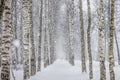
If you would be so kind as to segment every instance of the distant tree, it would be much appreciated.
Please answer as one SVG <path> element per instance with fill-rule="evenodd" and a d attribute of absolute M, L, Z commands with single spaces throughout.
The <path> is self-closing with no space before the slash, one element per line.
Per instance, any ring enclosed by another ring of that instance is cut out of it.
<path fill-rule="evenodd" d="M 50 54 L 50 64 L 54 63 L 53 62 L 54 57 L 54 53 L 53 40 L 54 39 L 53 36 L 53 27 L 54 29 L 53 24 L 53 14 L 52 16 L 53 12 L 53 0 L 49 0 L 49 6 L 48 10 L 49 8 L 48 13 L 49 13 L 48 16 L 49 17 L 48 22 L 49 36 L 49 40 Z"/>
<path fill-rule="evenodd" d="M 33 22 L 32 9 L 32 0 L 30 2 L 31 7 L 30 5 L 31 10 L 29 14 L 30 20 L 30 25 L 31 23 L 30 27 L 30 31 L 29 29 L 30 33 L 29 31 L 30 35 L 30 50 L 31 54 L 30 59 L 31 69 L 30 67 L 31 71 L 31 76 L 35 75 L 36 73 L 36 55 L 35 50 L 34 39 L 34 35 Z"/>
<path fill-rule="evenodd" d="M 39 33 L 38 48 L 38 67 L 37 71 L 41 71 L 41 49 L 42 37 L 42 30 L 43 24 L 42 26 L 43 18 L 42 19 L 43 11 L 43 0 L 40 0 L 41 3 L 40 8 L 40 19 L 39 17 L 40 20 Z"/>
<path fill-rule="evenodd" d="M 46 0 L 45 3 L 45 21 L 44 34 L 44 67 L 46 68 L 49 64 L 49 59 L 48 46 L 48 17 L 47 13 L 48 7 L 48 0 Z"/>
<path fill-rule="evenodd" d="M 1 48 L 2 40 L 1 42 L 2 35 L 1 37 L 2 33 L 2 20 L 0 18 L 0 68 L 1 66 Z"/>
<path fill-rule="evenodd" d="M 50 11 L 51 14 L 50 17 L 51 15 L 50 20 L 49 32 L 50 42 L 50 64 L 52 64 L 55 60 L 55 7 L 56 3 L 55 5 L 56 0 L 48 0 L 50 1 L 50 5 L 51 5 L 50 9 L 51 13 Z"/>
<path fill-rule="evenodd" d="M 69 20 L 68 18 L 69 22 L 68 30 L 69 32 L 69 63 L 72 65 L 74 65 L 74 58 L 73 45 L 73 32 L 74 22 L 73 18 L 74 20 L 74 0 L 71 0 L 69 6 Z"/>
<path fill-rule="evenodd" d="M 20 22 L 19 20 L 20 24 L 19 27 L 20 25 L 20 56 L 21 58 L 20 63 L 23 64 L 23 33 L 22 20 L 22 9 L 21 9 L 20 10 L 20 14 L 19 12 L 20 16 L 19 14 L 20 18 Z M 22 0 L 19 0 L 19 4 L 20 8 L 23 8 L 22 7 Z"/>
<path fill-rule="evenodd" d="M 18 19 L 17 14 L 17 0 L 13 0 L 12 3 L 12 31 L 13 37 L 12 40 L 14 45 L 14 41 L 18 40 L 17 39 L 17 17 Z M 17 64 L 19 64 L 19 59 L 18 61 L 19 57 L 18 54 L 18 50 L 17 46 L 13 45 L 11 46 L 15 49 L 12 49 L 13 51 L 12 55 L 15 57 L 12 57 L 12 63 L 14 64 L 14 68 L 17 69 Z"/>
<path fill-rule="evenodd" d="M 54 46 L 53 42 L 54 38 L 53 37 L 54 34 L 53 33 L 54 28 L 53 23 L 53 0 L 48 0 L 48 13 L 47 11 L 48 17 L 48 40 L 49 44 L 48 42 L 49 52 L 49 64 L 52 64 L 54 61 L 54 47 L 52 46 Z"/>
<path fill-rule="evenodd" d="M 86 72 L 86 64 L 85 60 L 86 62 L 85 55 L 85 45 L 84 32 L 84 26 L 83 15 L 82 4 L 82 0 L 79 0 L 80 4 L 79 8 L 80 12 L 80 27 L 81 37 L 80 35 L 81 39 L 81 52 L 82 66 L 82 72 Z"/>
<path fill-rule="evenodd" d="M 88 23 L 87 36 L 87 40 L 88 48 L 89 62 L 89 76 L 90 80 L 93 79 L 93 65 L 92 67 L 93 63 L 92 65 L 92 59 L 91 46 L 91 32 L 90 34 L 91 26 L 91 13 L 90 0 L 87 0 L 88 12 Z"/>

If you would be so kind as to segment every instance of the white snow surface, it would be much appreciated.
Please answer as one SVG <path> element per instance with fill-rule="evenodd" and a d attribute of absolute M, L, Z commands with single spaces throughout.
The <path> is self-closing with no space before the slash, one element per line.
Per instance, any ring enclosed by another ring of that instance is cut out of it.
<path fill-rule="evenodd" d="M 81 61 L 77 60 L 79 61 L 75 61 L 75 66 L 71 66 L 66 60 L 56 60 L 53 64 L 44 69 L 43 68 L 41 72 L 37 72 L 37 74 L 36 75 L 31 77 L 30 80 L 89 80 L 89 68 L 88 61 L 86 62 L 87 68 L 87 73 L 82 73 L 81 70 Z M 93 61 L 93 72 L 94 76 L 93 80 L 100 80 L 100 71 L 99 62 L 95 61 Z M 115 80 L 120 80 L 120 76 L 119 75 L 120 71 L 120 67 L 116 62 L 116 65 L 114 69 L 115 71 Z M 16 71 L 14 72 L 17 80 L 23 80 L 22 77 L 23 76 L 22 71 L 18 71 L 17 73 Z M 106 75 L 107 80 L 110 80 L 109 75 L 109 65 L 108 67 L 109 63 L 107 61 L 106 64 L 106 72 L 107 70 Z"/>

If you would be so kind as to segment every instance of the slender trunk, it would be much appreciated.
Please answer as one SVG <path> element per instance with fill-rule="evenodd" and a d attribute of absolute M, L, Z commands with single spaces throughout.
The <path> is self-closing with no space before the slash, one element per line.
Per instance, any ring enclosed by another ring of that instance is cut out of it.
<path fill-rule="evenodd" d="M 2 33 L 2 19 L 0 17 L 0 68 L 1 66 L 1 50 L 2 40 L 1 42 L 2 35 L 1 37 Z"/>
<path fill-rule="evenodd" d="M 31 10 L 29 14 L 30 20 L 30 25 L 31 23 L 30 28 L 30 33 L 29 31 L 30 35 L 30 50 L 31 54 L 30 58 L 31 62 L 30 60 L 31 67 L 30 70 L 31 68 L 31 76 L 35 75 L 36 73 L 36 58 L 35 51 L 34 38 L 34 32 L 33 25 L 32 12 L 32 0 L 31 1 L 30 3 L 31 7 L 30 5 Z"/>
<path fill-rule="evenodd" d="M 45 28 L 44 41 L 44 65 L 45 69 L 49 64 L 49 60 L 48 51 L 48 19 L 47 12 L 48 0 L 46 0 L 45 3 L 45 19 L 46 23 L 45 24 Z"/>
<path fill-rule="evenodd" d="M 11 41 L 11 37 L 12 39 L 11 34 L 12 28 L 11 23 L 11 19 L 12 21 L 11 16 L 11 10 L 12 0 L 5 0 L 5 5 L 3 13 L 3 18 L 2 16 L 3 20 L 2 23 L 3 21 L 2 25 L 3 23 L 2 27 L 3 25 L 2 31 L 3 35 L 2 33 L 2 49 L 1 47 L 2 53 L 1 51 L 2 59 L 2 63 L 1 76 L 1 80 L 10 80 L 10 56 L 9 56 L 11 52 L 10 53 Z"/>
<path fill-rule="evenodd" d="M 110 34 L 109 38 L 110 36 L 109 49 L 109 66 L 110 76 L 110 80 L 115 80 L 115 76 L 113 66 L 114 68 L 114 55 L 113 50 L 114 36 L 114 7 L 115 3 L 114 0 L 111 0 L 111 16 L 110 23 L 111 21 L 110 28 Z"/>
<path fill-rule="evenodd" d="M 41 0 L 40 13 L 40 23 L 39 30 L 39 34 L 38 47 L 38 71 L 41 71 L 41 49 L 42 37 L 42 22 L 43 18 L 42 20 L 43 10 L 43 0 Z"/>
<path fill-rule="evenodd" d="M 55 4 L 54 0 L 51 0 L 52 9 L 51 10 L 51 18 L 50 22 L 51 20 L 51 25 L 50 38 L 50 64 L 52 64 L 55 60 L 55 52 L 54 48 L 55 50 L 54 45 L 55 45 L 54 40 L 55 42 L 54 37 L 54 32 L 55 34 L 54 29 L 55 31 L 54 27 L 55 29 L 54 25 L 55 27 L 54 21 L 55 23 L 54 16 L 55 18 L 54 11 L 54 2 Z"/>
<path fill-rule="evenodd" d="M 69 8 L 69 27 L 68 25 L 69 29 L 68 27 L 69 31 L 69 50 L 70 48 L 69 53 L 69 63 L 72 65 L 74 65 L 74 59 L 73 46 L 73 30 L 72 30 L 74 26 L 74 20 L 73 22 L 74 16 L 74 0 L 71 0 Z"/>
<path fill-rule="evenodd" d="M 87 0 L 88 10 L 88 23 L 87 36 L 88 49 L 89 61 L 89 76 L 90 80 L 93 79 L 93 72 L 92 59 L 91 46 L 91 32 L 90 34 L 91 26 L 91 13 L 90 0 Z"/>
<path fill-rule="evenodd" d="M 80 8 L 79 6 L 80 12 L 80 24 L 82 25 L 80 25 L 81 39 L 81 52 L 82 66 L 82 72 L 86 72 L 86 64 L 85 51 L 85 45 L 84 32 L 84 24 L 83 17 L 82 4 L 82 0 L 79 0 L 80 4 Z"/>
<path fill-rule="evenodd" d="M 44 45 L 44 68 L 45 68 L 49 65 L 49 61 L 48 50 L 48 39 L 47 35 L 48 31 L 47 33 L 47 27 L 45 27 L 45 36 L 44 40 L 45 38 L 44 42 L 45 40 Z"/>
<path fill-rule="evenodd" d="M 100 60 L 100 80 L 106 80 L 106 74 L 105 61 L 105 41 L 104 37 L 105 39 L 104 25 L 104 19 L 103 6 L 103 0 L 100 0 L 99 9 L 99 46 Z"/>
<path fill-rule="evenodd" d="M 67 26 L 66 35 L 66 60 L 69 61 L 69 58 L 70 48 L 69 45 L 70 41 L 69 37 L 70 39 L 69 30 L 69 5 L 67 1 L 66 2 L 67 7 L 66 5 L 67 8 L 66 13 L 67 18 L 66 16 L 66 21 L 67 25 L 66 28 Z"/>
<path fill-rule="evenodd" d="M 17 1 L 15 0 L 13 0 L 12 10 L 13 14 L 12 15 L 13 19 L 12 23 L 13 27 L 13 43 L 16 39 L 17 41 Z M 14 63 L 15 61 L 14 67 L 17 71 L 17 64 L 19 63 L 18 58 L 18 50 L 17 46 L 15 46 L 13 45 L 15 52 L 14 56 L 15 55 Z M 14 52 L 14 51 L 13 50 L 13 52 Z"/>
<path fill-rule="evenodd" d="M 21 14 L 20 15 L 21 16 L 20 22 L 21 24 L 20 24 L 20 44 L 21 45 L 20 48 L 22 48 L 20 49 L 20 56 L 21 56 L 21 60 L 20 61 L 21 64 L 23 64 L 23 27 L 22 27 L 22 10 L 21 10 Z M 21 7 L 22 7 L 22 4 L 21 4 Z M 21 2 L 22 3 L 22 2 Z"/>

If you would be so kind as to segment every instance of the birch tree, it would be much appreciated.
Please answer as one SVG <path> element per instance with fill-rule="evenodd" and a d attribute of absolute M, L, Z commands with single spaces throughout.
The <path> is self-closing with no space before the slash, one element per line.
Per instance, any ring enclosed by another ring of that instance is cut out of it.
<path fill-rule="evenodd" d="M 31 8 L 32 4 L 31 5 L 32 1 L 33 0 L 23 0 L 22 5 L 22 19 L 23 33 L 23 42 L 24 52 L 23 50 L 24 56 L 24 80 L 30 79 L 29 78 L 30 73 L 29 75 L 30 72 L 29 71 L 29 34 L 30 36 L 29 31 L 31 24 L 31 16 L 32 12 Z"/>
<path fill-rule="evenodd" d="M 82 0 L 79 0 L 80 4 L 79 8 L 80 12 L 80 25 L 81 39 L 81 52 L 82 66 L 82 72 L 86 72 L 86 63 L 85 60 L 86 62 L 85 55 L 85 45 L 84 32 L 84 24 L 83 17 L 82 4 Z"/>
<path fill-rule="evenodd" d="M 4 10 L 5 0 L 1 0 L 3 1 L 0 1 L 0 68 L 1 66 L 1 50 L 2 40 L 1 42 L 2 34 L 2 15 Z"/>
<path fill-rule="evenodd" d="M 48 6 L 47 8 L 48 4 L 48 0 L 46 0 L 45 3 L 45 22 L 44 35 L 44 65 L 45 69 L 49 64 L 49 60 L 48 49 L 48 18 L 47 14 Z"/>
<path fill-rule="evenodd" d="M 1 37 L 2 33 L 2 19 L 0 19 L 0 68 L 1 66 L 1 44 L 2 44 L 1 40 L 2 36 Z"/>
<path fill-rule="evenodd" d="M 69 27 L 68 25 L 69 33 L 69 63 L 72 65 L 74 65 L 74 59 L 73 46 L 73 33 L 74 21 L 73 22 L 74 16 L 74 0 L 72 0 L 70 1 L 69 10 Z"/>
<path fill-rule="evenodd" d="M 114 68 L 114 57 L 113 48 L 114 38 L 113 34 L 114 36 L 114 28 L 115 30 L 114 23 L 114 12 L 115 0 L 111 0 L 111 13 L 110 26 L 109 25 L 110 29 L 109 27 L 110 31 L 109 35 L 110 33 L 109 38 L 110 38 L 109 45 L 109 66 L 110 76 L 110 80 L 115 80 L 115 76 L 113 66 Z"/>
<path fill-rule="evenodd" d="M 90 80 L 93 78 L 93 70 L 92 63 L 92 59 L 91 46 L 91 37 L 90 39 L 91 35 L 90 31 L 91 29 L 91 13 L 90 0 L 87 0 L 88 12 L 88 23 L 87 36 L 87 40 L 88 48 L 89 62 L 89 76 Z"/>
<path fill-rule="evenodd" d="M 51 7 L 50 10 L 51 11 L 50 14 L 50 18 L 49 31 L 50 41 L 49 39 L 50 43 L 49 41 L 50 45 L 50 64 L 54 63 L 53 62 L 53 58 L 54 56 L 53 53 L 54 55 L 53 42 L 53 0 L 50 0 Z"/>
<path fill-rule="evenodd" d="M 42 19 L 43 11 L 43 0 L 40 0 L 41 3 L 40 8 L 40 19 L 39 17 L 40 20 L 39 33 L 38 48 L 38 67 L 37 71 L 41 71 L 41 49 L 42 37 L 42 27 L 43 17 Z"/>
<path fill-rule="evenodd" d="M 11 10 L 12 0 L 5 0 L 3 10 L 4 8 L 2 19 L 3 17 L 2 23 L 3 21 L 2 25 L 3 29 L 2 27 L 2 49 L 1 47 L 2 53 L 1 51 L 2 59 L 2 63 L 1 76 L 1 80 L 10 80 L 10 56 L 9 56 L 11 52 L 10 50 L 11 44 L 11 36 L 12 38 L 11 33 L 12 28 L 11 23 L 11 19 L 12 21 L 11 16 Z"/>
<path fill-rule="evenodd" d="M 104 19 L 103 6 L 103 0 L 100 0 L 99 5 L 99 30 L 98 28 L 99 34 L 99 44 L 98 42 L 99 46 L 100 62 L 100 80 L 106 80 L 106 75 L 105 62 L 105 41 L 104 37 L 105 39 L 104 25 Z"/>
<path fill-rule="evenodd" d="M 21 60 L 20 61 L 22 65 L 23 63 L 23 33 L 22 20 L 22 10 L 20 10 L 20 46 L 21 44 L 20 49 L 21 53 L 20 51 Z M 22 0 L 20 0 L 20 4 L 19 2 L 20 8 L 22 8 Z"/>
<path fill-rule="evenodd" d="M 65 41 L 66 45 L 65 43 L 65 50 L 66 54 L 65 57 L 66 55 L 66 60 L 69 61 L 69 55 L 70 49 L 69 45 L 70 41 L 69 43 L 70 39 L 68 38 L 70 38 L 69 31 L 69 19 L 70 21 L 69 16 L 69 10 L 70 12 L 69 7 L 70 6 L 68 2 L 69 1 L 64 2 L 66 3 L 66 8 L 67 6 L 66 11 L 66 29 L 64 29 L 65 31 L 64 30 L 66 40 L 65 38 Z M 65 32 L 66 32 L 66 33 L 65 34 Z"/>
<path fill-rule="evenodd" d="M 33 23 L 32 10 L 32 0 L 30 2 L 30 11 L 29 15 L 30 19 L 30 27 L 29 25 L 30 29 L 30 32 L 29 30 L 30 36 L 30 48 L 31 56 L 30 58 L 31 62 L 30 60 L 31 68 L 31 76 L 35 75 L 36 73 L 36 58 L 35 51 L 34 38 L 34 34 Z"/>
<path fill-rule="evenodd" d="M 52 17 L 53 11 L 53 0 L 49 0 L 49 12 L 48 10 L 49 16 L 48 14 L 49 18 L 49 24 L 48 22 L 49 27 L 49 39 L 50 53 L 50 64 L 54 63 L 53 62 L 53 60 L 54 54 L 53 56 L 54 52 L 53 47 L 53 42 L 52 44 L 53 40 L 52 42 L 53 38 L 52 39 L 53 35 L 53 15 Z"/>
<path fill-rule="evenodd" d="M 55 42 L 54 44 L 55 38 L 55 13 L 54 15 L 55 11 L 55 1 L 54 0 L 50 0 L 51 7 L 50 12 L 51 10 L 51 14 L 50 23 L 51 21 L 50 26 L 50 32 L 49 30 L 50 34 L 50 64 L 52 64 L 55 60 Z"/>
<path fill-rule="evenodd" d="M 0 18 L 0 68 L 1 66 L 1 43 L 2 45 L 1 41 L 2 35 L 1 37 L 2 33 L 2 20 Z"/>
<path fill-rule="evenodd" d="M 18 40 L 17 39 L 17 2 L 18 1 L 14 0 L 12 2 L 12 27 L 13 25 L 12 30 L 13 38 L 12 39 L 13 43 L 12 47 L 15 48 L 11 50 L 13 50 L 13 54 L 12 52 L 13 56 L 12 59 L 13 57 L 12 62 L 14 64 L 14 68 L 17 69 L 17 65 L 19 62 L 18 58 L 19 60 L 18 54 L 18 50 L 17 46 L 14 45 L 14 41 Z"/>

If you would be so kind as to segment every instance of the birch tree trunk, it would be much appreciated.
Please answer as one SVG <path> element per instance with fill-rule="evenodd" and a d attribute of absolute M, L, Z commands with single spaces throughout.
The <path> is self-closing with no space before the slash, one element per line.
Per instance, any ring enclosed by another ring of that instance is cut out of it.
<path fill-rule="evenodd" d="M 2 40 L 1 42 L 2 35 L 1 37 L 2 33 L 2 19 L 0 19 L 0 68 L 1 66 L 1 48 Z"/>
<path fill-rule="evenodd" d="M 70 3 L 66 1 L 66 5 L 67 9 L 66 14 L 67 17 L 66 18 L 67 27 L 66 34 L 66 61 L 67 59 L 69 63 L 69 55 L 71 50 L 70 49 L 70 34 L 69 30 L 70 32 L 69 27 L 70 23 L 69 25 L 70 19 L 70 13 L 69 15 L 70 11 Z"/>
<path fill-rule="evenodd" d="M 41 49 L 42 37 L 42 27 L 43 17 L 42 19 L 43 11 L 43 0 L 41 0 L 40 11 L 40 23 L 39 30 L 39 34 L 38 47 L 38 67 L 37 71 L 41 71 Z"/>
<path fill-rule="evenodd" d="M 24 52 L 23 50 L 24 56 L 24 80 L 30 79 L 29 78 L 30 73 L 29 75 L 30 72 L 29 71 L 29 34 L 30 36 L 29 31 L 31 24 L 31 16 L 32 10 L 31 9 L 32 3 L 31 5 L 32 1 L 33 0 L 23 0 L 22 5 L 22 19 L 23 33 L 23 42 Z"/>
<path fill-rule="evenodd" d="M 1 66 L 1 52 L 2 40 L 1 41 L 2 35 L 2 15 L 4 10 L 5 0 L 2 0 L 0 3 L 0 68 Z"/>
<path fill-rule="evenodd" d="M 49 65 L 49 61 L 48 50 L 48 20 L 47 11 L 48 7 L 47 9 L 48 4 L 48 0 L 46 0 L 45 3 L 45 26 L 44 31 L 45 29 L 44 40 L 44 68 L 45 68 Z"/>
<path fill-rule="evenodd" d="M 80 12 L 80 25 L 81 39 L 81 52 L 82 66 L 82 72 L 86 72 L 86 64 L 85 51 L 85 45 L 84 32 L 84 24 L 83 17 L 82 4 L 82 0 L 79 0 L 80 4 L 79 8 Z"/>
<path fill-rule="evenodd" d="M 52 17 L 53 11 L 53 3 L 52 5 L 53 0 L 49 0 L 49 16 L 48 14 L 49 18 L 49 40 L 50 52 L 50 64 L 54 63 L 53 62 L 53 56 L 54 58 L 53 54 L 52 41 L 53 40 L 52 37 L 53 35 L 52 34 L 53 28 L 52 30 L 53 26 L 53 15 Z"/>
<path fill-rule="evenodd" d="M 69 31 L 69 63 L 72 65 L 74 65 L 74 59 L 73 46 L 73 33 L 74 21 L 73 22 L 74 16 L 74 0 L 72 0 L 70 1 L 69 12 L 69 27 L 68 25 L 69 29 L 68 27 Z"/>
<path fill-rule="evenodd" d="M 48 36 L 47 32 L 48 33 L 47 29 L 49 28 L 45 27 L 45 38 L 44 42 L 45 40 L 44 45 L 44 68 L 45 68 L 49 65 L 49 61 L 48 48 L 48 39 L 47 34 Z"/>
<path fill-rule="evenodd" d="M 31 21 L 30 32 L 30 41 L 31 45 L 30 48 L 31 46 L 30 50 L 31 54 L 30 60 L 31 58 L 31 63 L 30 61 L 31 65 L 31 76 L 35 75 L 36 73 L 36 58 L 35 51 L 34 38 L 33 26 L 33 22 Z M 32 13 L 31 15 L 31 19 L 32 21 Z"/>
<path fill-rule="evenodd" d="M 114 38 L 113 34 L 114 36 L 114 11 L 115 1 L 113 0 L 111 0 L 111 16 L 110 23 L 111 21 L 110 28 L 110 34 L 109 38 L 110 36 L 109 49 L 109 66 L 110 76 L 110 80 L 115 80 L 115 76 L 113 66 L 114 68 L 114 57 L 113 48 Z"/>
<path fill-rule="evenodd" d="M 33 23 L 32 10 L 32 0 L 30 0 L 30 9 L 31 9 L 29 14 L 30 20 L 30 33 L 29 31 L 30 35 L 30 51 L 31 55 L 30 59 L 31 61 L 30 62 L 31 66 L 30 70 L 31 68 L 31 76 L 32 76 L 36 74 L 36 58 L 35 51 L 34 38 L 34 34 Z"/>
<path fill-rule="evenodd" d="M 100 80 L 106 80 L 106 74 L 105 61 L 105 38 L 104 25 L 104 19 L 103 6 L 103 0 L 100 0 L 99 5 L 99 30 L 98 28 L 99 32 L 99 44 L 98 42 L 99 46 L 100 60 Z"/>
<path fill-rule="evenodd" d="M 10 80 L 10 56 L 9 56 L 11 52 L 10 50 L 11 44 L 11 37 L 12 39 L 11 33 L 12 29 L 11 22 L 12 18 L 11 20 L 11 10 L 12 0 L 5 0 L 5 4 L 2 19 L 3 17 L 3 19 L 2 23 L 3 21 L 2 26 L 3 26 L 2 31 L 2 49 L 1 47 L 2 53 L 1 51 L 2 59 L 2 63 L 1 76 L 1 80 Z"/>
<path fill-rule="evenodd" d="M 23 46 L 23 33 L 22 20 L 22 11 L 21 9 L 20 18 L 20 46 L 21 44 L 20 48 L 20 52 L 21 60 L 20 59 L 21 63 L 22 64 L 23 64 L 23 60 L 24 62 L 23 57 L 23 49 L 24 51 Z M 19 1 L 21 1 L 20 4 L 21 7 L 19 8 L 22 8 L 22 0 Z"/>
<path fill-rule="evenodd" d="M 52 47 L 53 55 L 53 59 L 52 64 L 56 59 L 55 48 L 56 42 L 55 44 L 56 38 L 56 34 L 55 36 L 56 30 L 56 26 L 55 28 L 56 24 L 56 14 L 55 16 L 56 12 L 56 7 L 57 1 L 56 0 L 52 0 L 53 7 L 53 11 L 51 12 L 53 12 L 52 19 L 53 17 L 53 22 L 52 27 L 53 25 L 52 30 L 52 40 L 53 38 L 52 43 Z"/>
<path fill-rule="evenodd" d="M 90 0 L 87 0 L 88 12 L 88 23 L 87 36 L 87 40 L 88 48 L 89 62 L 89 76 L 90 80 L 93 79 L 93 70 L 92 59 L 91 46 L 91 32 L 90 34 L 91 26 L 91 13 Z"/>
<path fill-rule="evenodd" d="M 17 1 L 15 0 L 13 0 L 12 5 L 13 3 L 12 8 L 12 19 L 13 31 L 12 29 L 13 35 L 13 43 L 16 39 L 17 41 Z M 17 46 L 14 46 L 13 44 L 14 50 L 13 49 L 14 54 L 13 52 L 14 57 L 13 61 L 14 65 L 14 67 L 17 71 L 17 64 L 19 63 L 18 50 Z M 14 51 L 15 51 L 15 52 L 14 53 Z"/>
<path fill-rule="evenodd" d="M 50 64 L 52 64 L 55 60 L 55 46 L 54 48 L 55 44 L 54 42 L 55 40 L 55 33 L 54 35 L 55 31 L 54 32 L 55 28 L 55 19 L 54 21 L 55 14 L 54 16 L 55 6 L 54 8 L 55 3 L 54 5 L 55 1 L 54 0 L 50 0 L 51 8 L 51 17 L 50 22 L 51 20 L 50 28 L 51 26 L 50 33 Z"/>

